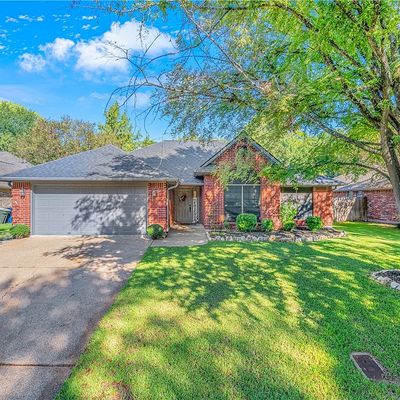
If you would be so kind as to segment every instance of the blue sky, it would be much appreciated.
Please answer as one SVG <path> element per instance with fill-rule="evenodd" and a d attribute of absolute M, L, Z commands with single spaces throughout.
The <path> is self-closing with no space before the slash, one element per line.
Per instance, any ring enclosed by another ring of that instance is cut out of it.
<path fill-rule="evenodd" d="M 82 3 L 76 7 L 72 7 L 70 2 L 57 1 L 53 2 L 45 1 L 0 1 L 0 98 L 16 102 L 36 111 L 47 118 L 58 118 L 65 115 L 94 122 L 102 121 L 105 107 L 112 91 L 118 87 L 127 83 L 130 76 L 129 64 L 123 60 L 117 61 L 115 57 L 119 50 L 110 47 L 110 43 L 117 43 L 121 47 L 128 49 L 135 55 L 143 52 L 143 43 L 138 36 L 140 25 L 137 20 L 131 17 L 120 18 L 85 7 Z M 136 108 L 131 103 L 127 109 L 129 114 L 143 134 L 146 130 L 154 139 L 168 138 L 167 121 L 154 116 L 147 118 L 146 125 L 140 113 L 150 105 L 150 91 L 142 90 L 135 99 Z M 156 42 L 151 47 L 152 55 L 158 55 L 173 48 L 173 33 L 176 28 L 171 21 L 158 21 L 155 25 L 149 26 L 144 40 L 151 41 L 157 36 Z"/>

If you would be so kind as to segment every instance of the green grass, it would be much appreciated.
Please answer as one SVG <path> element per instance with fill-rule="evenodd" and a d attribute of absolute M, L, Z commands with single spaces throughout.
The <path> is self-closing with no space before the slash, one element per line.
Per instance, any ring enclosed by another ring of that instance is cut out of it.
<path fill-rule="evenodd" d="M 375 283 L 369 276 L 372 271 L 400 267 L 400 230 L 392 227 L 352 223 L 337 225 L 348 232 L 348 237 L 316 243 L 243 243 L 213 242 L 204 246 L 184 248 L 150 248 L 142 261 L 93 335 L 86 350 L 58 395 L 58 399 L 334 399 L 400 399 L 400 387 L 391 384 L 370 382 L 362 377 L 349 358 L 351 351 L 367 351 L 375 355 L 393 376 L 400 376 L 400 293 Z"/>
<path fill-rule="evenodd" d="M 0 224 L 0 239 L 1 241 L 2 237 L 8 236 L 8 233 L 10 229 L 12 226 L 12 224 Z"/>

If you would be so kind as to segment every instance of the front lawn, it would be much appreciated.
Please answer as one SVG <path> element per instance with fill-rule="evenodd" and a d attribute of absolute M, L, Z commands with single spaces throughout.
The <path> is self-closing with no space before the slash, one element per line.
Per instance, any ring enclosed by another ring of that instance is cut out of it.
<path fill-rule="evenodd" d="M 400 293 L 372 281 L 369 276 L 372 271 L 400 267 L 400 230 L 393 227 L 348 223 L 336 226 L 349 232 L 348 237 L 317 243 L 246 243 L 212 242 L 204 246 L 184 248 L 150 248 L 92 337 L 88 347 L 59 394 L 58 399 L 351 399 L 400 399 L 400 386 L 367 381 L 353 365 L 349 356 L 352 351 L 367 351 L 375 355 L 394 376 L 400 376 Z"/>

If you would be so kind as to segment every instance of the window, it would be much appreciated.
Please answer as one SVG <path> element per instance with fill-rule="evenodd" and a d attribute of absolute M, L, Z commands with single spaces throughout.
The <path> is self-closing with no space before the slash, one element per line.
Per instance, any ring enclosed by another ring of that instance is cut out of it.
<path fill-rule="evenodd" d="M 229 221 L 235 221 L 238 214 L 243 213 L 248 213 L 255 214 L 259 220 L 260 216 L 260 185 L 244 185 L 236 184 L 234 185 L 228 185 L 225 191 L 225 197 L 224 195 L 225 202 L 224 206 L 225 210 L 225 218 Z"/>

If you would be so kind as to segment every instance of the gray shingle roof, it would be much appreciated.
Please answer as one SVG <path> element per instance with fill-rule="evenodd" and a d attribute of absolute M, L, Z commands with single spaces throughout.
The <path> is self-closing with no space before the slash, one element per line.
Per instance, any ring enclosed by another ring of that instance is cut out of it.
<path fill-rule="evenodd" d="M 10 153 L 5 151 L 0 151 L 0 176 L 3 175 L 13 173 L 20 170 L 25 169 L 32 166 L 29 162 L 17 157 Z M 0 188 L 8 188 L 8 184 L 4 182 L 0 182 Z"/>
<path fill-rule="evenodd" d="M 351 191 L 378 190 L 389 190 L 393 189 L 391 184 L 389 180 L 381 176 L 377 176 L 373 174 L 368 174 L 358 179 L 356 182 L 352 182 L 345 185 L 339 187 L 335 190 L 336 192 Z"/>
<path fill-rule="evenodd" d="M 211 141 L 207 143 L 202 143 L 198 141 L 165 140 L 132 152 L 131 154 L 138 158 L 158 171 L 162 171 L 179 179 L 181 184 L 187 184 L 200 185 L 204 182 L 194 176 L 194 171 L 196 170 L 216 153 L 226 145 L 226 141 Z"/>
<path fill-rule="evenodd" d="M 0 180 L 9 180 L 50 181 L 64 180 L 107 181 L 111 180 L 120 181 L 174 180 L 173 177 L 154 169 L 142 161 L 114 146 L 109 145 L 100 148 L 76 154 L 3 176 Z"/>

